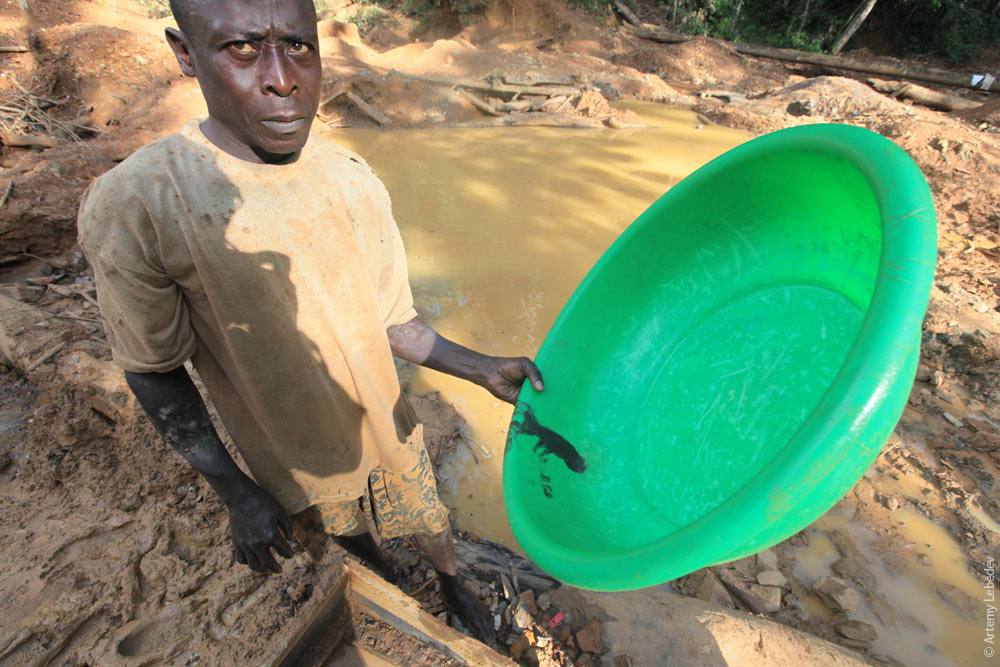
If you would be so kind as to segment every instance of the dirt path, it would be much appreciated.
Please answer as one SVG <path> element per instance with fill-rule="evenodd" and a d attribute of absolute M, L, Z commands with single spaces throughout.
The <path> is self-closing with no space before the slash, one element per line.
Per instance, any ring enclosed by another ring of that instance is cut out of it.
<path fill-rule="evenodd" d="M 640 40 L 554 2 L 494 2 L 485 19 L 457 33 L 441 20 L 422 30 L 437 41 L 409 42 L 407 20 L 390 16 L 361 39 L 353 28 L 329 20 L 322 25 L 327 98 L 322 117 L 330 125 L 409 127 L 466 125 L 499 118 L 483 110 L 529 98 L 530 106 L 513 112 L 550 121 L 616 127 L 637 120 L 608 106 L 609 100 L 636 99 L 691 106 L 705 120 L 760 133 L 807 122 L 839 122 L 864 126 L 895 141 L 916 160 L 931 184 L 939 219 L 939 265 L 925 327 L 920 369 L 908 408 L 882 456 L 828 518 L 761 556 L 696 573 L 674 583 L 679 592 L 737 608 L 746 607 L 726 580 L 780 589 L 772 619 L 856 650 L 871 662 L 895 663 L 893 639 L 926 624 L 880 584 L 916 565 L 938 574 L 933 594 L 959 615 L 975 621 L 982 610 L 967 581 L 984 583 L 988 563 L 1000 560 L 1000 536 L 988 517 L 999 517 L 1000 441 L 1000 119 L 968 121 L 889 98 L 854 78 L 740 56 L 708 38 L 669 46 Z M 149 661 L 241 665 L 263 654 L 285 623 L 308 610 L 311 588 L 322 583 L 317 568 L 303 557 L 289 562 L 280 577 L 259 577 L 232 565 L 224 510 L 207 486 L 157 439 L 111 370 L 86 265 L 74 243 L 78 199 L 90 181 L 151 139 L 171 131 L 202 109 L 195 83 L 180 78 L 160 36 L 164 22 L 149 19 L 129 1 L 45 3 L 29 41 L 15 0 L 0 0 L 0 44 L 31 43 L 32 53 L 0 55 L 0 95 L 10 102 L 32 93 L 54 121 L 78 124 L 46 151 L 5 147 L 0 155 L 0 196 L 13 183 L 0 210 L 0 349 L 15 362 L 0 378 L 0 552 L 8 565 L 0 575 L 0 595 L 7 611 L 0 623 L 0 664 L 138 664 Z M 531 646 L 515 645 L 514 617 L 523 602 L 498 576 L 488 575 L 481 592 L 501 617 L 502 636 L 521 658 L 554 664 L 586 653 L 576 635 L 582 624 L 545 630 L 556 609 L 530 609 L 540 630 Z M 813 590 L 819 571 L 802 564 L 813 551 L 845 588 L 858 591 L 871 615 L 864 622 Z M 937 572 L 946 566 L 911 515 L 927 518 L 957 547 L 968 581 Z M 433 416 L 429 440 L 441 450 L 455 446 L 459 416 L 433 397 L 417 407 Z M 427 568 L 405 542 L 394 545 L 414 590 L 427 583 Z M 952 653 L 943 644 L 915 654 L 944 663 Z M 558 91 L 510 93 L 497 89 L 538 83 Z M 432 583 L 420 593 L 426 609 L 441 613 Z M 454 86 L 492 76 L 494 92 Z M 389 119 L 382 124 L 364 103 Z"/>

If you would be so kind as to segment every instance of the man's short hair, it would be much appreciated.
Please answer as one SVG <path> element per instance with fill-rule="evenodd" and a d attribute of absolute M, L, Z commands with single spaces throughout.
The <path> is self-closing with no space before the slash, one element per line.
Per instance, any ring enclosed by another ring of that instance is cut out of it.
<path fill-rule="evenodd" d="M 190 35 L 192 26 L 197 25 L 197 18 L 198 10 L 202 4 L 202 0 L 169 0 L 170 9 L 177 24 L 181 32 Z"/>

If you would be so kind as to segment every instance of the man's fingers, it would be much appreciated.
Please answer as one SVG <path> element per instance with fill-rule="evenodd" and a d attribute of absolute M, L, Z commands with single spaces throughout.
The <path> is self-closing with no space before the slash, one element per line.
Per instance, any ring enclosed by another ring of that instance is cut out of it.
<path fill-rule="evenodd" d="M 252 549 L 246 549 L 244 552 L 246 560 L 246 563 L 251 570 L 256 571 L 263 571 L 261 565 L 257 556 Z"/>
<path fill-rule="evenodd" d="M 287 514 L 285 514 L 279 517 L 279 525 L 285 537 L 289 539 L 293 537 L 293 529 L 291 521 Z"/>
<path fill-rule="evenodd" d="M 267 545 L 262 545 L 255 550 L 261 566 L 261 571 L 269 571 L 274 573 L 278 573 L 281 571 L 281 567 L 273 558 Z"/>
<path fill-rule="evenodd" d="M 287 559 L 293 557 L 293 551 L 285 538 L 279 535 L 272 541 L 272 545 L 278 554 Z"/>
<path fill-rule="evenodd" d="M 544 386 L 541 374 L 536 365 L 530 360 L 526 358 L 522 358 L 522 367 L 526 375 L 530 381 L 533 387 L 537 391 L 544 391 Z"/>
<path fill-rule="evenodd" d="M 242 549 L 238 548 L 239 547 L 234 547 L 234 556 L 236 561 L 241 564 L 247 564 L 247 559 Z"/>

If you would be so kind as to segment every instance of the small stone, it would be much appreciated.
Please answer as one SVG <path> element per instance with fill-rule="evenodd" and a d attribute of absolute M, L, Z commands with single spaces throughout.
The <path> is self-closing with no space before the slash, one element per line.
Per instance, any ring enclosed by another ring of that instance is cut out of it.
<path fill-rule="evenodd" d="M 540 610 L 544 611 L 548 610 L 551 605 L 551 599 L 548 593 L 544 593 L 537 597 L 536 604 Z"/>
<path fill-rule="evenodd" d="M 926 567 L 931 565 L 931 561 L 929 557 L 925 554 L 918 554 L 917 559 L 921 565 Z"/>
<path fill-rule="evenodd" d="M 188 491 L 188 487 L 186 485 L 182 485 L 175 488 L 175 493 L 177 497 L 182 499 L 187 495 Z"/>
<path fill-rule="evenodd" d="M 533 622 L 532 616 L 522 603 L 518 602 L 511 612 L 512 624 L 517 630 L 524 630 L 530 628 Z"/>
<path fill-rule="evenodd" d="M 786 108 L 787 113 L 794 116 L 813 116 L 815 104 L 812 100 L 797 100 L 790 103 Z"/>
<path fill-rule="evenodd" d="M 494 614 L 494 630 L 498 632 L 500 630 L 502 623 L 502 618 L 500 614 Z"/>
<path fill-rule="evenodd" d="M 598 621 L 591 621 L 578 631 L 575 638 L 577 644 L 581 650 L 585 652 L 600 655 L 603 651 L 603 645 L 600 625 Z"/>
<path fill-rule="evenodd" d="M 711 603 L 735 609 L 735 605 L 729 593 L 714 575 L 706 571 L 703 580 L 693 592 L 693 596 L 701 600 Z"/>
<path fill-rule="evenodd" d="M 534 591 L 527 589 L 520 594 L 520 601 L 531 614 L 534 615 L 539 611 L 535 600 Z"/>
<path fill-rule="evenodd" d="M 633 659 L 628 655 L 624 654 L 620 654 L 614 658 L 614 667 L 631 667 L 635 664 Z"/>
<path fill-rule="evenodd" d="M 942 414 L 945 419 L 954 426 L 959 428 L 963 426 L 963 423 L 958 419 L 953 416 L 949 413 L 945 411 Z"/>
<path fill-rule="evenodd" d="M 309 598 L 310 596 L 308 588 L 305 583 L 300 582 L 296 584 L 287 586 L 285 590 L 286 593 L 291 600 L 296 603 L 301 603 Z"/>
<path fill-rule="evenodd" d="M 774 586 L 765 586 L 757 584 L 751 584 L 749 588 L 750 594 L 754 596 L 765 610 L 770 613 L 781 610 L 781 600 L 782 592 L 781 588 Z"/>
<path fill-rule="evenodd" d="M 767 549 L 756 554 L 757 565 L 764 570 L 778 570 L 778 557 L 771 549 Z"/>
<path fill-rule="evenodd" d="M 12 463 L 12 458 L 8 454 L 4 453 L 0 453 L 0 471 L 2 471 L 9 467 Z"/>
<path fill-rule="evenodd" d="M 844 580 L 836 577 L 824 576 L 817 580 L 812 586 L 812 590 L 826 606 L 835 611 L 841 611 L 852 612 L 856 611 L 861 601 L 860 595 L 853 589 L 848 586 Z"/>
<path fill-rule="evenodd" d="M 875 627 L 869 624 L 860 621 L 852 620 L 848 620 L 835 624 L 835 628 L 839 634 L 852 640 L 864 642 L 872 642 L 876 640 L 878 636 Z"/>
<path fill-rule="evenodd" d="M 760 585 L 765 586 L 770 586 L 783 587 L 788 583 L 786 578 L 779 570 L 767 570 L 760 572 L 757 576 L 757 580 Z"/>
<path fill-rule="evenodd" d="M 592 663 L 593 654 L 587 652 L 583 652 L 578 659 L 576 663 L 576 667 L 587 667 Z"/>
<path fill-rule="evenodd" d="M 568 624 L 564 624 L 559 627 L 558 635 L 558 639 L 561 643 L 565 644 L 570 637 L 572 633 L 570 626 Z"/>
<path fill-rule="evenodd" d="M 882 498 L 882 503 L 889 511 L 893 512 L 897 510 L 900 506 L 900 501 L 895 497 L 891 496 L 887 496 Z"/>
<path fill-rule="evenodd" d="M 518 637 L 510 647 L 510 656 L 515 660 L 521 660 L 530 645 L 527 635 L 523 634 Z"/>

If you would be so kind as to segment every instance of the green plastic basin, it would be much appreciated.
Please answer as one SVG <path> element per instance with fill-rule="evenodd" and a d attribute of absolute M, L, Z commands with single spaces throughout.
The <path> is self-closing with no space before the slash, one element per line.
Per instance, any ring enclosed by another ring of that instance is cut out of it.
<path fill-rule="evenodd" d="M 526 553 L 551 575 L 571 585 L 597 590 L 627 590 L 665 582 L 702 567 L 754 554 L 804 528 L 838 501 L 868 468 L 898 421 L 912 385 L 936 257 L 936 224 L 931 196 L 920 170 L 902 150 L 877 134 L 851 126 L 811 125 L 774 132 L 733 149 L 674 186 L 635 221 L 592 268 L 561 313 L 536 357 L 547 387 L 539 394 L 525 384 L 511 423 L 503 468 L 504 502 L 513 533 Z"/>

